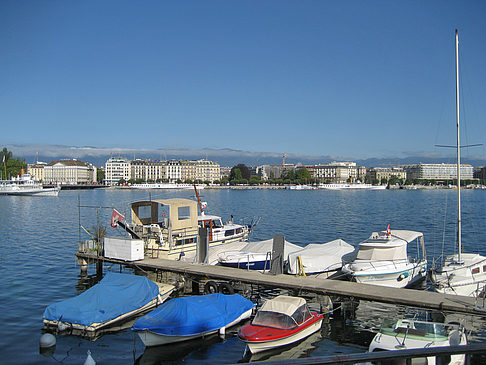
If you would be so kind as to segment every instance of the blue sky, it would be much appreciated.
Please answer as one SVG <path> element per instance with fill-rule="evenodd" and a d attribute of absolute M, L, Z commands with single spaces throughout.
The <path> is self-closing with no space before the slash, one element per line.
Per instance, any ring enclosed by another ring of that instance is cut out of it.
<path fill-rule="evenodd" d="M 324 155 L 354 158 L 450 154 L 434 144 L 455 144 L 454 31 L 459 28 L 462 102 L 464 107 L 462 136 L 464 143 L 486 143 L 486 1 L 121 1 L 27 1 L 1 0 L 0 6 L 0 144 L 53 144 L 107 148 L 227 148 L 251 151 Z M 464 153 L 476 156 L 486 156 L 485 146 Z"/>

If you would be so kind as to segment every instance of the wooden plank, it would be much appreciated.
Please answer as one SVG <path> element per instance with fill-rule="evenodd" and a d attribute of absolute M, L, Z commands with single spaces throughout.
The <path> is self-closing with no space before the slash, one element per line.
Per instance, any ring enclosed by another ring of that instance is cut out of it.
<path fill-rule="evenodd" d="M 333 280 L 311 277 L 301 277 L 282 274 L 278 275 L 264 274 L 260 272 L 219 266 L 205 265 L 173 260 L 148 258 L 134 262 L 127 262 L 120 260 L 97 257 L 89 254 L 77 253 L 76 256 L 80 258 L 116 263 L 128 266 L 136 266 L 141 268 L 163 270 L 198 276 L 203 276 L 214 279 L 251 283 L 266 286 L 302 290 L 330 295 L 342 296 L 371 301 L 395 304 L 399 304 L 421 308 L 477 314 L 484 315 L 485 311 L 477 307 L 475 298 L 461 296 L 449 295 L 422 290 L 395 288 L 337 280 Z"/>

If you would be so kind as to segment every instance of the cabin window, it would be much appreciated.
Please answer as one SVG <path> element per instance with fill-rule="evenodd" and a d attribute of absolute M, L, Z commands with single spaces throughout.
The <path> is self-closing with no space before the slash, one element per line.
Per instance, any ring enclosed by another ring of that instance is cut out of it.
<path fill-rule="evenodd" d="M 484 265 L 483 268 L 483 272 L 486 272 L 486 265 Z"/>
<path fill-rule="evenodd" d="M 238 228 L 236 231 L 237 234 L 239 234 L 243 232 L 243 229 L 242 228 Z"/>
<path fill-rule="evenodd" d="M 178 219 L 181 220 L 190 219 L 191 216 L 190 211 L 190 207 L 188 206 L 182 206 L 178 208 Z"/>
<path fill-rule="evenodd" d="M 472 274 L 476 274 L 480 272 L 480 271 L 479 267 L 475 267 L 477 268 L 472 269 Z"/>
<path fill-rule="evenodd" d="M 181 246 L 193 243 L 195 242 L 195 239 L 193 238 L 188 238 L 186 239 L 182 239 L 176 240 L 175 246 Z"/>
<path fill-rule="evenodd" d="M 146 205 L 144 206 L 140 206 L 139 205 L 137 214 L 140 220 L 142 220 L 142 221 L 147 219 L 150 221 L 152 217 L 151 214 L 151 206 Z"/>
<path fill-rule="evenodd" d="M 229 230 L 225 231 L 225 237 L 232 236 L 234 235 L 234 230 Z"/>

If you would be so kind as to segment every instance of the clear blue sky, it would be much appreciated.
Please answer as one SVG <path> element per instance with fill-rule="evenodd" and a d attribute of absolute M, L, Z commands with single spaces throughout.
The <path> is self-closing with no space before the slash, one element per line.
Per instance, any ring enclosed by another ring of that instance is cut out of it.
<path fill-rule="evenodd" d="M 66 1 L 30 1 L 0 0 L 0 144 L 57 144 L 79 146 L 136 148 L 231 148 L 252 151 L 342 156 L 358 158 L 444 153 L 433 144 L 455 144 L 454 85 L 454 30 L 459 29 L 465 131 L 465 143 L 486 143 L 486 1 L 226 1 L 124 1 L 120 0 Z M 485 148 L 477 148 L 471 155 L 485 155 Z"/>

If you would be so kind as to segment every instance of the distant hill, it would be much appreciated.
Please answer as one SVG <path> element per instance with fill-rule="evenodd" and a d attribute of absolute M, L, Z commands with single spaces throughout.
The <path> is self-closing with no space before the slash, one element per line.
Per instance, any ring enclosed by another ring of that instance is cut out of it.
<path fill-rule="evenodd" d="M 56 145 L 6 145 L 7 149 L 13 153 L 14 157 L 24 158 L 28 164 L 40 161 L 48 162 L 60 159 L 77 159 L 91 163 L 98 167 L 103 166 L 107 160 L 112 156 L 116 157 L 121 156 L 131 160 L 137 158 L 155 160 L 177 159 L 194 160 L 203 158 L 217 162 L 222 166 L 234 166 L 240 163 L 250 166 L 269 164 L 281 164 L 283 159 L 282 153 L 264 152 L 253 152 L 241 150 L 226 149 L 204 149 L 200 150 L 178 149 L 159 149 L 155 150 L 141 149 L 134 149 L 83 147 L 79 147 Z M 323 155 L 319 156 L 292 154 L 286 154 L 286 163 L 317 164 L 323 164 L 335 161 L 355 161 L 359 166 L 372 167 L 387 167 L 419 163 L 455 163 L 455 156 L 447 157 L 412 156 L 401 158 L 392 157 L 383 158 L 354 159 L 350 157 L 344 157 Z M 473 159 L 464 157 L 462 162 L 477 167 L 486 165 L 486 159 L 482 158 Z"/>

